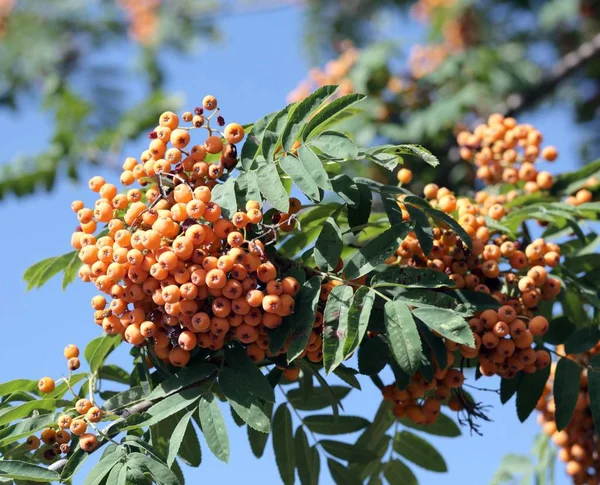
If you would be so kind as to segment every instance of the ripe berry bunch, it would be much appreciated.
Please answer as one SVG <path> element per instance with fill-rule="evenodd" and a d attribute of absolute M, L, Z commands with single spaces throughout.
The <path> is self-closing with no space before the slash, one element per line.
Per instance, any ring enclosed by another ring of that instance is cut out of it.
<path fill-rule="evenodd" d="M 118 4 L 126 13 L 129 23 L 128 33 L 137 42 L 146 46 L 153 44 L 156 38 L 159 21 L 158 11 L 163 0 L 118 0 Z"/>
<path fill-rule="evenodd" d="M 456 6 L 456 0 L 419 0 L 411 7 L 411 15 L 420 22 L 429 22 L 434 16 L 438 19 L 443 18 L 443 23 L 440 27 L 443 40 L 439 43 L 423 45 L 418 43 L 411 48 L 409 63 L 411 74 L 415 79 L 419 79 L 434 71 L 451 55 L 462 51 L 467 47 L 476 43 L 478 38 L 477 20 L 470 9 L 462 8 L 459 14 L 443 12 Z M 442 15 L 438 15 L 441 11 Z"/>
<path fill-rule="evenodd" d="M 261 237 L 273 237 L 279 229 L 291 229 L 301 205 L 296 199 L 290 200 L 290 214 L 277 214 L 278 222 L 266 227 L 259 201 L 248 201 L 244 209 L 224 218 L 220 205 L 212 200 L 212 190 L 237 164 L 237 146 L 244 136 L 244 128 L 236 123 L 227 124 L 222 132 L 210 126 L 215 120 L 219 127 L 226 125 L 213 96 L 206 96 L 201 107 L 182 114 L 181 120 L 189 126 L 180 126 L 180 118 L 173 112 L 163 113 L 155 130 L 150 133 L 150 144 L 138 160 L 127 158 L 120 178 L 123 185 L 130 186 L 137 182 L 141 186 L 119 194 L 117 187 L 100 177 L 93 177 L 89 183 L 90 189 L 99 195 L 93 209 L 84 207 L 83 202 L 75 201 L 72 206 L 81 225 L 72 236 L 72 245 L 78 250 L 82 265 L 78 275 L 83 281 L 92 282 L 103 294 L 91 299 L 96 321 L 108 335 L 119 334 L 133 346 L 148 346 L 157 358 L 176 366 L 185 366 L 197 347 L 217 351 L 233 338 L 246 345 L 248 354 L 255 362 L 271 356 L 267 331 L 280 325 L 283 318 L 294 312 L 294 297 L 301 287 L 293 277 L 279 277 L 277 267 L 269 260 Z M 195 130 L 206 130 L 208 135 L 202 144 L 191 145 L 191 133 Z M 107 235 L 93 236 L 98 224 L 107 224 Z"/>
<path fill-rule="evenodd" d="M 556 368 L 556 363 L 552 364 L 550 377 L 546 384 L 543 395 L 538 402 L 536 408 L 540 412 L 537 419 L 545 435 L 549 436 L 559 449 L 558 458 L 566 464 L 566 471 L 572 478 L 575 485 L 600 485 L 600 457 L 598 450 L 600 445 L 597 433 L 595 432 L 589 397 L 587 373 L 585 366 L 589 364 L 591 356 L 600 353 L 600 343 L 590 351 L 582 354 L 564 356 L 577 362 L 584 367 L 580 375 L 580 390 L 573 415 L 570 421 L 564 429 L 558 432 L 555 420 L 556 404 L 552 392 Z M 564 355 L 564 346 L 560 345 L 556 347 L 557 354 Z"/>
<path fill-rule="evenodd" d="M 433 379 L 429 380 L 419 372 L 411 376 L 409 384 L 405 389 L 401 389 L 394 383 L 383 387 L 382 391 L 384 399 L 394 403 L 393 412 L 396 417 L 400 418 L 405 417 L 417 424 L 428 425 L 435 423 L 439 415 L 442 403 L 447 403 L 450 409 L 457 411 L 463 410 L 464 403 L 460 390 L 465 378 L 462 371 L 453 367 L 455 356 L 453 352 L 447 351 L 447 366 L 442 369 L 433 357 L 435 371 Z"/>
<path fill-rule="evenodd" d="M 359 57 L 359 51 L 350 41 L 346 41 L 341 44 L 340 48 L 341 52 L 338 58 L 330 61 L 326 65 L 324 69 L 314 68 L 310 70 L 308 79 L 301 81 L 295 89 L 288 94 L 288 103 L 300 101 L 310 94 L 319 87 L 327 85 L 339 85 L 338 95 L 342 96 L 354 91 L 354 86 L 348 75 L 356 63 Z"/>
<path fill-rule="evenodd" d="M 558 154 L 557 150 L 552 146 L 541 148 L 543 136 L 536 128 L 529 124 L 518 124 L 514 118 L 506 117 L 496 113 L 489 117 L 486 124 L 479 124 L 473 132 L 462 131 L 457 136 L 461 156 L 464 160 L 473 162 L 477 168 L 477 177 L 489 185 L 502 182 L 513 185 L 524 181 L 524 193 L 531 193 L 552 188 L 554 180 L 551 174 L 546 171 L 538 171 L 534 164 L 541 159 L 550 162 L 556 161 Z"/>
<path fill-rule="evenodd" d="M 71 450 L 70 443 L 73 436 L 78 436 L 80 447 L 85 451 L 90 452 L 94 450 L 98 443 L 97 437 L 91 433 L 86 433 L 89 424 L 101 421 L 103 414 L 102 410 L 87 399 L 79 399 L 73 409 L 66 409 L 64 414 L 59 417 L 55 427 L 44 428 L 39 438 L 33 434 L 26 439 L 25 444 L 29 450 L 34 451 L 38 449 L 42 443 L 47 446 L 42 447 L 42 456 L 47 461 L 51 461 L 62 454 L 68 454 Z M 69 371 L 79 368 L 79 348 L 72 344 L 65 346 L 63 354 L 68 360 Z M 42 377 L 38 383 L 38 390 L 45 394 L 52 393 L 57 385 L 51 377 Z M 64 379 L 67 384 L 69 379 Z M 76 412 L 77 416 L 71 416 Z"/>

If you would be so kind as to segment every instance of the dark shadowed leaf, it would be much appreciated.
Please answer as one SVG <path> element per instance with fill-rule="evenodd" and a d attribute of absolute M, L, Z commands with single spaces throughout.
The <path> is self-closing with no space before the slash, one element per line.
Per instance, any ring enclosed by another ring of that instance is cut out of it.
<path fill-rule="evenodd" d="M 558 360 L 554 380 L 553 389 L 555 405 L 555 419 L 558 430 L 562 430 L 568 425 L 572 418 L 579 395 L 580 389 L 580 381 L 581 367 L 575 362 L 567 358 L 562 358 Z"/>
<path fill-rule="evenodd" d="M 335 435 L 352 433 L 361 430 L 370 424 L 369 421 L 361 417 L 342 415 L 336 417 L 331 415 L 311 415 L 304 418 L 305 425 L 312 431 L 316 433 L 330 435 Z"/>
<path fill-rule="evenodd" d="M 321 279 L 318 275 L 307 280 L 296 297 L 295 310 L 293 314 L 285 318 L 283 325 L 288 326 L 291 339 L 287 352 L 287 357 L 288 363 L 292 361 L 302 353 L 308 342 L 315 318 L 320 291 Z"/>
<path fill-rule="evenodd" d="M 455 287 L 454 282 L 445 274 L 441 272 L 428 269 L 409 267 L 398 267 L 389 267 L 381 272 L 375 274 L 370 282 L 372 287 L 391 285 L 405 286 L 411 288 L 428 288 Z"/>
<path fill-rule="evenodd" d="M 372 194 L 370 188 L 366 185 L 362 183 L 355 183 L 358 190 L 358 205 L 351 210 L 348 210 L 348 224 L 355 236 L 362 230 L 362 226 L 368 223 L 372 207 Z"/>
<path fill-rule="evenodd" d="M 319 443 L 327 453 L 339 459 L 344 461 L 362 463 L 371 461 L 377 458 L 375 454 L 364 448 L 351 444 L 333 440 L 321 440 Z"/>
<path fill-rule="evenodd" d="M 339 227 L 333 218 L 329 217 L 323 224 L 321 231 L 315 243 L 313 255 L 318 266 L 321 270 L 328 271 L 333 271 L 337 266 L 339 262 L 343 247 L 342 235 Z"/>
<path fill-rule="evenodd" d="M 336 485 L 361 485 L 362 481 L 346 467 L 337 461 L 336 460 L 328 459 L 327 461 L 329 470 L 332 477 Z"/>
<path fill-rule="evenodd" d="M 386 464 L 384 474 L 386 479 L 390 485 L 418 485 L 418 481 L 414 474 L 406 464 L 399 460 L 395 459 Z"/>
<path fill-rule="evenodd" d="M 406 431 L 401 431 L 395 435 L 393 447 L 395 451 L 408 460 L 427 470 L 438 472 L 447 472 L 447 467 L 445 461 L 438 451 L 430 444 L 426 441 L 413 433 Z"/>
<path fill-rule="evenodd" d="M 273 417 L 272 428 L 272 440 L 277 466 L 282 480 L 285 485 L 289 485 L 294 483 L 295 475 L 295 455 L 294 438 L 291 413 L 284 402 L 277 409 Z"/>
<path fill-rule="evenodd" d="M 538 370 L 534 373 L 530 374 L 524 374 L 521 382 L 517 391 L 517 397 L 516 402 L 518 419 L 522 422 L 526 420 L 534 409 L 539 399 L 542 395 L 546 383 L 550 374 L 550 365 L 545 368 Z"/>
<path fill-rule="evenodd" d="M 386 342 L 382 336 L 378 335 L 374 337 L 365 339 L 358 349 L 358 366 L 360 374 L 369 375 L 375 375 L 382 371 L 388 362 L 389 354 L 389 348 Z"/>
<path fill-rule="evenodd" d="M 301 425 L 296 431 L 294 442 L 296 465 L 301 485 L 317 485 L 319 480 L 320 458 L 316 447 L 311 447 L 308 442 L 306 435 Z"/>

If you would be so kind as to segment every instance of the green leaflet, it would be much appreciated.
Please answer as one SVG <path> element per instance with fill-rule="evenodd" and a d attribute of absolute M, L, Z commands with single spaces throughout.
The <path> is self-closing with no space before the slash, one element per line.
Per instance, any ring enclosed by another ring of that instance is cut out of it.
<path fill-rule="evenodd" d="M 329 470 L 334 481 L 338 485 L 359 485 L 363 482 L 347 468 L 337 461 L 336 460 L 328 459 L 327 461 Z"/>
<path fill-rule="evenodd" d="M 434 288 L 449 287 L 451 288 L 455 286 L 454 282 L 445 274 L 434 270 L 420 268 L 392 266 L 374 275 L 371 281 L 371 286 L 374 287 L 392 285 L 404 286 L 410 288 Z"/>
<path fill-rule="evenodd" d="M 347 279 L 355 279 L 369 273 L 376 267 L 384 263 L 385 260 L 394 253 L 402 241 L 411 230 L 411 225 L 402 223 L 391 227 L 385 231 L 378 237 L 372 240 L 354 254 L 345 265 L 345 274 Z"/>
<path fill-rule="evenodd" d="M 315 446 L 311 447 L 308 442 L 306 435 L 302 427 L 300 425 L 296 431 L 294 442 L 296 466 L 301 485 L 318 485 L 320 466 L 320 460 L 319 453 Z"/>
<path fill-rule="evenodd" d="M 235 187 L 235 180 L 230 176 L 224 183 L 215 185 L 211 191 L 211 201 L 217 204 L 221 207 L 223 217 L 231 218 L 236 211 L 237 213 L 237 205 Z"/>
<path fill-rule="evenodd" d="M 200 399 L 198 408 L 200 423 L 208 446 L 211 451 L 218 459 L 227 463 L 230 455 L 229 440 L 226 429 L 224 419 L 219 408 L 217 401 L 213 395 L 203 395 Z"/>
<path fill-rule="evenodd" d="M 270 420 L 263 411 L 261 402 L 252 394 L 246 382 L 229 367 L 224 367 L 219 374 L 219 386 L 232 407 L 241 419 L 251 427 L 263 433 L 269 433 L 270 429 Z"/>
<path fill-rule="evenodd" d="M 253 394 L 264 401 L 275 402 L 274 390 L 260 369 L 251 361 L 246 352 L 238 343 L 233 343 L 225 349 L 225 358 L 228 365 L 235 371 L 238 376 L 242 377 L 244 381 L 248 386 Z"/>
<path fill-rule="evenodd" d="M 362 286 L 354 293 L 348 314 L 347 336 L 343 348 L 344 356 L 349 356 L 363 340 L 363 338 L 367 330 L 370 315 L 375 299 L 375 293 L 368 287 Z"/>
<path fill-rule="evenodd" d="M 387 481 L 392 485 L 418 485 L 418 481 L 414 474 L 406 464 L 399 460 L 394 459 L 387 464 L 384 471 L 384 475 Z"/>
<path fill-rule="evenodd" d="M 277 334 L 280 328 L 287 331 L 285 338 L 290 335 L 291 339 L 287 354 L 288 363 L 292 361 L 305 349 L 308 342 L 315 318 L 320 290 L 321 278 L 317 275 L 305 282 L 296 298 L 295 310 L 293 314 L 285 318 L 284 323 L 273 332 Z M 284 339 L 280 346 L 285 342 Z M 274 343 L 278 344 L 277 339 Z"/>
<path fill-rule="evenodd" d="M 318 266 L 321 270 L 328 271 L 333 271 L 338 265 L 343 248 L 343 243 L 341 230 L 333 218 L 329 217 L 323 224 L 321 231 L 315 243 L 313 255 Z"/>
<path fill-rule="evenodd" d="M 338 160 L 355 159 L 358 157 L 358 149 L 355 143 L 348 137 L 342 133 L 331 130 L 327 130 L 322 133 L 315 139 L 311 140 L 311 145 L 317 148 L 330 157 Z"/>
<path fill-rule="evenodd" d="M 581 367 L 575 362 L 567 358 L 562 358 L 558 360 L 554 380 L 553 390 L 555 403 L 555 419 L 558 431 L 566 427 L 572 418 L 579 395 L 580 389 L 580 381 Z"/>
<path fill-rule="evenodd" d="M 93 373 L 97 371 L 103 364 L 108 355 L 121 343 L 121 339 L 120 335 L 116 335 L 110 336 L 107 335 L 98 337 L 89 342 L 84 351 L 84 355 L 89 364 L 90 370 Z"/>
<path fill-rule="evenodd" d="M 327 85 L 319 88 L 294 106 L 289 115 L 281 137 L 283 149 L 287 152 L 292 148 L 293 144 L 298 138 L 304 127 L 306 122 L 310 117 L 319 107 L 323 105 L 326 100 L 337 91 L 338 87 L 334 85 Z"/>
<path fill-rule="evenodd" d="M 334 100 L 318 112 L 305 126 L 301 136 L 304 141 L 308 140 L 313 133 L 318 133 L 320 127 L 327 125 L 329 121 L 354 104 L 360 101 L 366 97 L 365 95 L 356 93 L 343 96 Z"/>
<path fill-rule="evenodd" d="M 339 401 L 343 399 L 352 389 L 344 386 L 332 385 L 327 390 L 324 386 L 318 387 L 314 387 L 309 397 L 305 398 L 302 394 L 301 390 L 297 389 L 293 389 L 287 392 L 287 397 L 290 404 L 295 408 L 299 410 L 317 410 L 325 408 L 332 405 L 332 399 Z"/>
<path fill-rule="evenodd" d="M 371 451 L 355 445 L 343 442 L 332 440 L 321 440 L 319 443 L 327 453 L 341 460 L 351 462 L 362 463 L 372 461 L 378 457 Z"/>
<path fill-rule="evenodd" d="M 167 463 L 170 467 L 175 460 L 185 438 L 186 431 L 189 426 L 192 426 L 191 419 L 196 409 L 192 409 L 185 414 L 177 424 L 169 440 L 169 447 L 167 459 Z"/>
<path fill-rule="evenodd" d="M 35 482 L 52 482 L 60 480 L 60 476 L 57 472 L 49 470 L 45 467 L 40 466 L 21 461 L 11 460 L 0 460 L 0 477 L 11 478 L 17 480 L 25 480 Z"/>
<path fill-rule="evenodd" d="M 457 343 L 474 348 L 475 344 L 473 334 L 464 316 L 453 311 L 441 308 L 434 308 L 424 307 L 422 308 L 416 308 L 413 312 L 414 316 L 418 318 L 430 328 L 441 335 Z"/>
<path fill-rule="evenodd" d="M 534 409 L 539 399 L 542 395 L 545 386 L 550 374 L 550 366 L 530 374 L 524 374 L 521 382 L 517 391 L 517 400 L 516 398 L 517 413 L 518 417 L 521 422 L 525 421 Z"/>
<path fill-rule="evenodd" d="M 184 368 L 180 370 L 173 375 L 169 377 L 154 388 L 147 398 L 149 400 L 156 400 L 165 397 L 193 384 L 204 380 L 216 373 L 217 369 L 215 365 L 208 363 L 203 363 Z"/>
<path fill-rule="evenodd" d="M 327 173 L 324 168 L 321 160 L 309 146 L 303 145 L 297 150 L 298 161 L 310 175 L 319 188 L 326 190 L 331 190 L 332 186 Z"/>
<path fill-rule="evenodd" d="M 419 369 L 421 352 L 421 343 L 418 331 L 415 322 L 407 305 L 398 301 L 388 301 L 385 305 L 385 310 L 384 319 L 389 346 L 395 359 L 398 364 L 407 374 L 412 375 Z"/>
<path fill-rule="evenodd" d="M 393 446 L 395 451 L 407 459 L 421 467 L 434 472 L 447 472 L 447 467 L 443 458 L 435 448 L 425 440 L 410 432 L 406 431 L 401 431 L 395 435 Z"/>
<path fill-rule="evenodd" d="M 282 183 L 278 173 L 276 165 L 272 162 L 266 162 L 259 163 L 257 171 L 257 180 L 260 191 L 267 201 L 278 210 L 282 212 L 289 212 L 289 199 L 288 194 Z"/>
<path fill-rule="evenodd" d="M 323 364 L 327 375 L 333 370 L 342 362 L 345 357 L 344 349 L 348 332 L 348 319 L 349 309 L 353 295 L 353 291 L 352 287 L 344 285 L 340 285 L 333 288 L 328 298 L 324 313 L 323 334 Z"/>
<path fill-rule="evenodd" d="M 287 155 L 280 158 L 279 163 L 281 168 L 292 180 L 303 193 L 311 199 L 317 201 L 321 199 L 318 185 L 311 174 L 297 158 L 291 155 Z"/>
<path fill-rule="evenodd" d="M 23 279 L 27 282 L 27 290 L 34 288 L 40 288 L 54 276 L 69 267 L 79 266 L 78 251 L 73 251 L 59 256 L 47 258 L 35 264 L 27 269 L 23 275 Z M 64 282 L 63 280 L 63 287 L 66 286 L 64 283 L 71 278 L 71 270 L 69 276 Z"/>
<path fill-rule="evenodd" d="M 294 483 L 295 459 L 294 437 L 292 425 L 292 418 L 290 412 L 285 402 L 277 408 L 273 417 L 272 426 L 272 439 L 276 462 L 282 480 L 285 485 L 290 485 Z"/>
<path fill-rule="evenodd" d="M 363 429 L 369 425 L 369 421 L 364 418 L 357 416 L 340 415 L 336 417 L 335 416 L 325 415 L 309 415 L 304 418 L 304 423 L 309 429 L 315 433 L 329 435 L 336 435 L 352 433 Z"/>

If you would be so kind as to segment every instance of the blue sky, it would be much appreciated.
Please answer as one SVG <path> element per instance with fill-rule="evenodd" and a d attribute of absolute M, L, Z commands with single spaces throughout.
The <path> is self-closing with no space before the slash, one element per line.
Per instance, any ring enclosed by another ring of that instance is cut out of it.
<path fill-rule="evenodd" d="M 4 341 L 0 382 L 23 377 L 36 379 L 47 374 L 57 378 L 67 370 L 61 349 L 69 342 L 82 346 L 101 333 L 93 321 L 89 301 L 95 293 L 93 285 L 76 283 L 63 292 L 58 277 L 41 289 L 26 293 L 22 277 L 24 270 L 38 260 L 70 250 L 69 239 L 76 220 L 69 207 L 73 199 L 93 200 L 86 186 L 71 183 L 62 178 L 52 194 L 41 193 L 22 200 L 10 199 L 0 202 L 0 217 L 4 232 L 0 242 L 4 267 L 0 295 Z M 168 91 L 184 96 L 187 108 L 195 107 L 206 93 L 216 95 L 228 121 L 249 122 L 284 105 L 286 95 L 309 70 L 302 41 L 304 17 L 298 7 L 273 12 L 226 18 L 219 22 L 224 37 L 220 44 L 202 44 L 189 56 L 169 53 L 162 59 L 167 69 Z M 439 475 L 414 468 L 422 484 L 441 483 L 488 484 L 503 455 L 509 452 L 528 453 L 538 429 L 533 415 L 524 425 L 517 422 L 514 400 L 503 407 L 495 394 L 480 392 L 478 398 L 493 407 L 491 414 L 494 421 L 482 424 L 483 437 L 473 436 L 466 429 L 461 439 L 430 438 L 446 459 L 450 470 L 448 474 Z M 280 483 L 270 443 L 262 460 L 258 461 L 251 454 L 244 429 L 237 428 L 224 408 L 231 442 L 231 460 L 228 466 L 215 459 L 203 443 L 203 463 L 200 468 L 186 470 L 188 483 L 213 482 L 230 483 L 243 480 L 248 483 Z M 4 161 L 17 154 L 34 153 L 45 146 L 51 130 L 47 117 L 32 104 L 25 114 L 0 111 L 0 129 L 3 135 Z M 547 141 L 558 147 L 562 158 L 549 170 L 560 171 L 572 167 L 578 162 L 577 137 L 568 108 L 547 106 L 520 116 L 521 120 L 535 124 L 545 135 Z M 366 379 L 361 393 L 354 391 L 345 401 L 346 412 L 371 418 L 380 402 L 380 392 Z M 132 100 L 136 97 L 135 72 L 129 69 L 129 51 L 109 51 L 108 57 L 127 67 L 123 75 L 132 80 Z M 108 169 L 83 169 L 83 181 L 97 173 L 116 181 L 119 174 Z M 113 362 L 129 369 L 128 356 L 123 348 L 112 357 Z M 143 141 L 128 147 L 127 155 L 139 156 Z M 497 388 L 499 383 L 495 378 L 477 384 L 489 388 Z M 560 465 L 557 484 L 569 484 Z M 329 474 L 323 473 L 321 484 L 332 483 Z M 83 483 L 81 473 L 73 483 Z"/>

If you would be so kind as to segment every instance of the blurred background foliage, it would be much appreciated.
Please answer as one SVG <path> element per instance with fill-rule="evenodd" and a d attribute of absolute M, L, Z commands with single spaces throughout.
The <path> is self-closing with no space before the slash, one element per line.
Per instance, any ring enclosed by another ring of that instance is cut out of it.
<path fill-rule="evenodd" d="M 164 78 L 160 57 L 179 51 L 194 51 L 199 44 L 218 41 L 218 17 L 304 4 L 306 51 L 316 67 L 290 94 L 290 100 L 300 99 L 321 84 L 341 84 L 341 93 L 353 91 L 369 94 L 362 117 L 343 127 L 362 144 L 384 141 L 423 144 L 445 161 L 447 169 L 420 173 L 413 190 L 434 179 L 457 190 L 473 186 L 473 168 L 459 161 L 454 135 L 463 126 L 470 126 L 495 111 L 515 115 L 544 101 L 571 105 L 581 126 L 581 160 L 589 159 L 600 145 L 600 0 L 236 0 L 44 0 L 0 0 L 0 109 L 19 111 L 32 97 L 53 120 L 54 130 L 45 149 L 36 154 L 26 154 L 0 166 L 0 197 L 31 194 L 38 188 L 52 189 L 57 176 L 76 178 L 81 163 L 117 164 L 124 143 L 149 131 L 159 113 L 178 104 L 162 90 Z M 418 40 L 405 38 L 408 23 L 420 25 Z M 121 66 L 137 66 L 135 88 Z M 101 54 L 118 48 L 121 65 L 115 65 L 114 57 Z"/>

